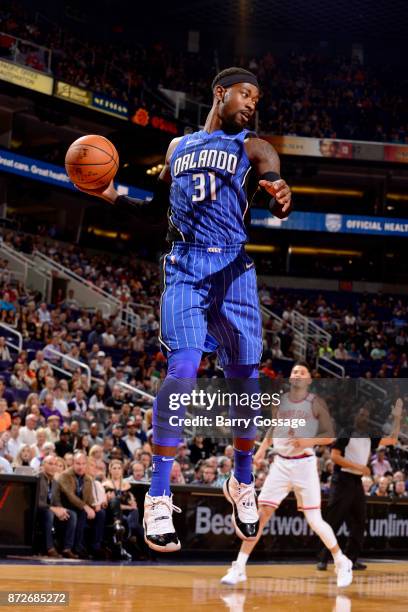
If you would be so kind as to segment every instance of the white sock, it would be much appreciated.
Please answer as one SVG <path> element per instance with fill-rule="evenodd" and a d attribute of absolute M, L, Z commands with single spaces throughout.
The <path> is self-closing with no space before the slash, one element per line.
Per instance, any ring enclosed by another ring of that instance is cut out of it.
<path fill-rule="evenodd" d="M 248 554 L 243 552 L 239 552 L 237 559 L 237 564 L 244 569 L 248 560 L 249 556 Z"/>
<path fill-rule="evenodd" d="M 334 561 L 334 562 L 338 562 L 342 559 L 343 555 L 342 551 L 340 550 L 335 553 L 332 553 L 332 554 Z"/>

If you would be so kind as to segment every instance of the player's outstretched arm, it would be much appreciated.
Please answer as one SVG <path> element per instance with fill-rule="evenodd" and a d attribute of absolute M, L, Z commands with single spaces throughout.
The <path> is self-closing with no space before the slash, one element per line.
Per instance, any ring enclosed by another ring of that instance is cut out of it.
<path fill-rule="evenodd" d="M 265 206 L 266 204 L 274 215 L 282 219 L 287 217 L 290 213 L 292 209 L 292 202 L 291 191 L 285 180 L 280 177 L 280 162 L 279 157 L 272 145 L 264 140 L 257 138 L 249 138 L 245 143 L 245 150 L 254 170 L 258 176 L 259 186 L 253 197 L 252 205 Z"/>
<path fill-rule="evenodd" d="M 259 463 L 263 460 L 264 460 L 266 453 L 270 447 L 272 443 L 272 437 L 273 436 L 269 437 L 269 431 L 266 438 L 265 437 L 263 441 L 262 442 L 256 452 L 253 459 L 254 465 L 257 467 Z"/>
<path fill-rule="evenodd" d="M 328 409 L 327 404 L 323 398 L 316 396 L 313 401 L 312 409 L 315 415 L 319 422 L 319 427 L 317 439 L 319 441 L 315 444 L 325 445 L 330 444 L 335 441 L 335 434 L 332 420 Z"/>
<path fill-rule="evenodd" d="M 112 205 L 117 206 L 139 216 L 146 214 L 155 215 L 159 215 L 163 212 L 166 213 L 169 205 L 169 189 L 171 181 L 170 162 L 171 157 L 181 137 L 172 140 L 167 150 L 165 164 L 160 174 L 154 196 L 152 200 L 144 200 L 121 195 L 117 191 L 112 180 L 108 186 L 103 188 L 93 190 L 76 187 L 81 191 L 90 195 L 98 197 Z"/>
<path fill-rule="evenodd" d="M 394 417 L 393 426 L 392 432 L 391 432 L 390 436 L 384 437 L 380 440 L 379 445 L 382 446 L 394 445 L 397 444 L 400 431 L 400 427 L 402 414 L 403 402 L 401 398 L 397 399 L 394 407 L 392 413 Z"/>

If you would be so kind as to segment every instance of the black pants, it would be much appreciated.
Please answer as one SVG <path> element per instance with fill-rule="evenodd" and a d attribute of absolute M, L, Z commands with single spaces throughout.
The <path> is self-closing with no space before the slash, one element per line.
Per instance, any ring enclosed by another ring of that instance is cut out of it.
<path fill-rule="evenodd" d="M 344 521 L 349 531 L 349 536 L 345 550 L 343 551 L 353 562 L 357 560 L 363 544 L 366 516 L 366 498 L 360 476 L 344 472 L 335 476 L 331 486 L 329 497 L 328 504 L 324 513 L 324 518 L 331 526 L 336 534 Z M 321 561 L 327 562 L 331 556 L 330 552 L 326 547 L 320 551 L 319 556 Z"/>
<path fill-rule="evenodd" d="M 55 546 L 52 531 L 54 526 L 59 531 L 63 531 L 63 549 L 70 549 L 73 547 L 74 537 L 76 529 L 77 517 L 73 511 L 69 511 L 69 518 L 63 521 L 58 519 L 54 513 L 48 508 L 39 508 L 37 516 L 44 533 L 46 549 L 47 551 Z"/>
<path fill-rule="evenodd" d="M 70 514 L 74 514 L 76 517 L 76 526 L 74 534 L 73 548 L 75 552 L 82 552 L 86 549 L 85 542 L 85 530 L 88 525 L 91 529 L 91 538 L 90 545 L 93 553 L 101 549 L 105 525 L 106 515 L 104 508 L 95 513 L 95 518 L 89 521 L 85 511 L 76 509 L 74 510 L 70 509 Z"/>

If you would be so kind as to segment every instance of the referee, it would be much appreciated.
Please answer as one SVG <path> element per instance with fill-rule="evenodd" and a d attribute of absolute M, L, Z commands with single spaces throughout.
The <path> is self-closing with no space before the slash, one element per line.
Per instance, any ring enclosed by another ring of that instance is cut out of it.
<path fill-rule="evenodd" d="M 403 404 L 401 399 L 398 399 L 393 410 L 394 419 L 393 428 L 390 437 L 374 438 L 362 437 L 367 431 L 367 426 L 369 418 L 369 411 L 362 407 L 355 418 L 354 429 L 350 437 L 340 437 L 332 444 L 331 458 L 335 466 L 331 484 L 328 503 L 324 517 L 336 533 L 345 520 L 349 533 L 349 537 L 344 552 L 347 557 L 353 561 L 353 570 L 359 570 L 366 569 L 366 565 L 358 562 L 358 557 L 362 548 L 365 528 L 366 514 L 366 498 L 362 484 L 362 476 L 371 474 L 371 470 L 367 465 L 372 453 L 381 445 L 387 446 L 396 444 L 398 439 Z M 319 554 L 319 562 L 316 569 L 326 570 L 330 554 L 327 548 L 322 548 Z"/>

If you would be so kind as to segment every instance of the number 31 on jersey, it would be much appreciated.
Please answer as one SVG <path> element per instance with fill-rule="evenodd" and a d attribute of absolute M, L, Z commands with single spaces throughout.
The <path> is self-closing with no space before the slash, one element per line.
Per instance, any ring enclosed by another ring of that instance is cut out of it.
<path fill-rule="evenodd" d="M 192 202 L 201 202 L 209 199 L 213 201 L 217 200 L 216 187 L 216 180 L 215 173 L 211 171 L 207 173 L 197 173 L 192 175 L 192 180 L 193 178 L 195 192 L 192 196 Z"/>

